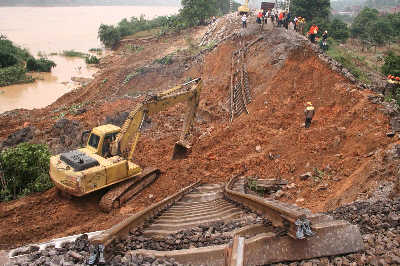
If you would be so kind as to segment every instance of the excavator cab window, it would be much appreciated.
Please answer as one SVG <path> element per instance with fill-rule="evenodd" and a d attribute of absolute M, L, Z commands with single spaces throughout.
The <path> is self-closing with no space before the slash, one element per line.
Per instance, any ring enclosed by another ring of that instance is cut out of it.
<path fill-rule="evenodd" d="M 105 136 L 103 144 L 102 153 L 103 157 L 107 158 L 112 156 L 111 153 L 111 143 L 115 140 L 117 132 L 113 134 L 109 134 Z"/>
<path fill-rule="evenodd" d="M 88 145 L 96 149 L 97 149 L 99 144 L 100 138 L 99 136 L 93 133 L 90 136 L 89 140 Z"/>

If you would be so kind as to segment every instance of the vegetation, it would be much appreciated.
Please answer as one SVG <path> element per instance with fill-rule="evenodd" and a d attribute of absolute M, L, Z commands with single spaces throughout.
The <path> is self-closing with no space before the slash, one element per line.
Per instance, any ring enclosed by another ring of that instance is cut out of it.
<path fill-rule="evenodd" d="M 400 77 L 400 56 L 396 55 L 395 55 L 393 51 L 389 51 L 388 55 L 384 58 L 384 64 L 382 67 L 382 72 L 386 75 L 392 75 L 398 77 Z"/>
<path fill-rule="evenodd" d="M 43 72 L 51 72 L 51 69 L 55 67 L 56 65 L 54 62 L 45 58 L 42 58 L 36 59 L 32 57 L 28 59 L 26 63 L 26 68 L 28 71 Z"/>
<path fill-rule="evenodd" d="M 335 40 L 330 39 L 329 44 L 330 49 L 328 50 L 327 54 L 338 62 L 342 64 L 346 69 L 348 69 L 351 74 L 356 78 L 368 84 L 370 81 L 368 78 L 367 74 L 362 71 L 356 63 L 357 62 L 363 61 L 363 59 L 355 55 L 349 51 L 342 49 L 339 48 L 337 42 L 333 41 Z"/>
<path fill-rule="evenodd" d="M 363 47 L 367 45 L 381 46 L 387 43 L 389 44 L 394 41 L 399 39 L 400 35 L 400 13 L 395 14 L 381 15 L 377 9 L 364 8 L 354 20 L 351 26 L 351 36 L 362 41 Z"/>
<path fill-rule="evenodd" d="M 6 86 L 14 84 L 21 83 L 33 82 L 33 81 L 32 77 L 26 75 L 26 71 L 24 67 L 21 65 L 16 65 L 14 66 L 7 67 L 3 68 L 0 68 L 0 86 Z"/>
<path fill-rule="evenodd" d="M 90 48 L 89 51 L 90 52 L 102 53 L 103 50 L 100 48 Z"/>
<path fill-rule="evenodd" d="M 164 65 L 168 65 L 173 63 L 173 54 L 168 54 L 170 55 L 167 55 L 161 58 L 155 60 L 154 62 L 157 63 Z"/>
<path fill-rule="evenodd" d="M 61 55 L 67 57 L 79 57 L 84 58 L 88 55 L 86 54 L 78 51 L 72 50 L 64 50 Z"/>
<path fill-rule="evenodd" d="M 37 144 L 22 143 L 15 147 L 3 150 L 0 154 L 0 201 L 8 201 L 32 193 L 45 191 L 53 186 L 48 174 L 50 153 L 47 145 Z"/>
<path fill-rule="evenodd" d="M 293 0 L 291 3 L 291 12 L 296 16 L 301 16 L 307 19 L 306 20 L 306 21 L 310 21 L 315 20 L 318 18 L 327 20 L 328 17 L 330 13 L 330 0 Z"/>
<path fill-rule="evenodd" d="M 6 36 L 0 34 L 0 86 L 5 86 L 18 83 L 31 82 L 34 80 L 31 77 L 26 75 L 26 72 L 29 71 L 50 72 L 52 68 L 56 66 L 54 62 L 45 58 L 36 59 L 25 49 L 23 49 L 13 44 L 12 41 L 8 40 Z"/>
<path fill-rule="evenodd" d="M 121 39 L 127 36 L 130 36 L 143 31 L 155 31 L 155 35 L 159 37 L 171 32 L 178 32 L 189 27 L 206 24 L 211 16 L 222 14 L 229 11 L 229 0 L 182 0 L 182 8 L 178 15 L 166 16 L 160 16 L 148 21 L 144 16 L 137 17 L 133 17 L 129 20 L 125 18 L 119 22 L 117 26 L 101 24 L 98 33 L 98 37 L 103 44 L 108 48 L 115 48 Z M 235 1 L 235 6 L 239 6 L 238 5 Z"/>
<path fill-rule="evenodd" d="M 217 14 L 218 9 L 215 0 L 182 0 L 182 9 L 180 10 L 180 14 L 185 22 L 190 26 L 202 25 L 206 25 L 206 19 Z"/>
<path fill-rule="evenodd" d="M 98 64 L 100 61 L 100 59 L 93 55 L 87 55 L 85 59 L 85 62 L 88 64 Z"/>

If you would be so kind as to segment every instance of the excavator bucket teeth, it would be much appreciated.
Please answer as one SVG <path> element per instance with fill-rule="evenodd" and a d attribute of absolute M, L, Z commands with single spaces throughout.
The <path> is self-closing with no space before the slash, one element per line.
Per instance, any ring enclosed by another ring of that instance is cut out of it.
<path fill-rule="evenodd" d="M 188 153 L 192 152 L 191 151 L 191 145 L 182 141 L 179 141 L 175 143 L 172 159 L 183 159 L 187 157 Z"/>

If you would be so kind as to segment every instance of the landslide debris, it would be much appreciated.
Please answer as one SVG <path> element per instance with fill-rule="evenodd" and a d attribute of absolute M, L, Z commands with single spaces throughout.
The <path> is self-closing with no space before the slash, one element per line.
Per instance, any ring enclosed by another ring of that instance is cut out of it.
<path fill-rule="evenodd" d="M 108 117 L 117 117 L 120 113 L 129 112 L 140 98 L 147 93 L 169 88 L 184 81 L 188 78 L 201 76 L 204 82 L 198 114 L 194 128 L 192 154 L 182 161 L 170 161 L 173 144 L 178 138 L 183 121 L 184 106 L 175 106 L 152 118 L 151 128 L 144 131 L 138 144 L 134 160 L 138 165 L 159 167 L 164 173 L 157 181 L 113 214 L 102 214 L 96 206 L 101 192 L 79 199 L 63 199 L 53 190 L 8 203 L 0 203 L 0 244 L 3 249 L 63 236 L 105 229 L 122 220 L 128 215 L 164 198 L 199 179 L 208 183 L 226 182 L 233 174 L 245 171 L 250 175 L 266 179 L 286 179 L 290 185 L 282 191 L 279 199 L 317 211 L 333 210 L 358 198 L 371 198 L 375 190 L 383 181 L 397 183 L 399 158 L 387 154 L 398 141 L 397 137 L 388 138 L 386 134 L 391 130 L 389 121 L 399 113 L 390 104 L 382 102 L 383 98 L 356 81 L 339 65 L 322 54 L 302 36 L 280 29 L 268 29 L 260 35 L 264 38 L 248 49 L 247 66 L 254 101 L 248 107 L 251 115 L 244 115 L 229 123 L 228 107 L 232 52 L 259 37 L 257 25 L 250 23 L 248 30 L 239 30 L 240 18 L 228 17 L 219 20 L 208 28 L 193 29 L 185 33 L 207 46 L 214 41 L 219 45 L 201 55 L 202 60 L 194 61 L 192 55 L 172 61 L 169 65 L 153 64 L 154 60 L 165 57 L 178 48 L 185 49 L 185 36 L 179 35 L 140 44 L 144 48 L 140 52 L 128 53 L 119 50 L 105 59 L 102 64 L 103 68 L 92 82 L 65 95 L 46 108 L 34 110 L 15 110 L 0 115 L 0 139 L 5 140 L 9 135 L 25 128 L 26 121 L 35 129 L 32 141 L 49 143 L 53 151 L 76 148 L 81 131 L 104 123 Z M 304 104 L 311 100 L 316 108 L 316 115 L 309 130 L 304 130 Z M 147 71 L 127 77 L 141 68 L 150 65 L 154 66 L 154 71 Z M 306 172 L 319 173 L 306 180 L 300 180 L 300 176 Z M 74 112 L 74 107 L 84 103 L 85 112 Z M 56 123 L 65 124 L 66 128 L 57 128 Z M 57 122 L 62 117 L 70 122 Z"/>

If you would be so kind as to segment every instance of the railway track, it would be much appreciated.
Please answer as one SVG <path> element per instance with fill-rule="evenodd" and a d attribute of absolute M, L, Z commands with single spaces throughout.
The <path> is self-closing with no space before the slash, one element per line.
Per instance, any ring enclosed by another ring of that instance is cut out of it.
<path fill-rule="evenodd" d="M 247 105 L 252 101 L 251 94 L 249 83 L 249 79 L 247 70 L 246 59 L 246 55 L 248 47 L 245 47 L 242 41 L 240 41 L 241 48 L 233 52 L 232 57 L 231 73 L 230 96 L 230 121 L 239 116 L 244 112 L 248 113 Z"/>
<path fill-rule="evenodd" d="M 156 262 L 163 265 L 261 265 L 287 261 L 292 261 L 357 252 L 363 249 L 363 243 L 358 227 L 343 221 L 338 221 L 325 214 L 313 214 L 309 210 L 270 199 L 263 198 L 243 193 L 246 180 L 243 176 L 236 176 L 226 184 L 218 184 L 208 185 L 196 183 L 132 216 L 107 230 L 86 235 L 57 240 L 37 246 L 28 246 L 9 252 L 10 265 L 18 265 L 25 262 L 31 265 L 42 265 L 52 260 L 51 253 L 69 265 L 101 264 L 112 265 L 150 265 Z"/>

